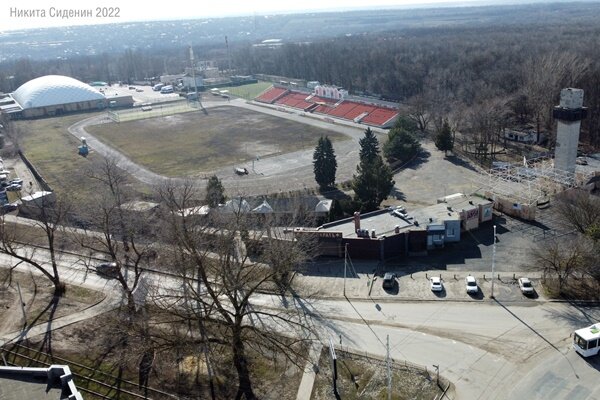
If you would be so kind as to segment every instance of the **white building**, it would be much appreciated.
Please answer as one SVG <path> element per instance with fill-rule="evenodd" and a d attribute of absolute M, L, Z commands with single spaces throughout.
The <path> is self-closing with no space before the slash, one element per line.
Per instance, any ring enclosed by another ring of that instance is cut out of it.
<path fill-rule="evenodd" d="M 323 85 L 319 85 L 314 88 L 314 94 L 321 97 L 329 98 L 339 100 L 346 98 L 348 95 L 348 91 L 344 89 L 335 86 Z"/>

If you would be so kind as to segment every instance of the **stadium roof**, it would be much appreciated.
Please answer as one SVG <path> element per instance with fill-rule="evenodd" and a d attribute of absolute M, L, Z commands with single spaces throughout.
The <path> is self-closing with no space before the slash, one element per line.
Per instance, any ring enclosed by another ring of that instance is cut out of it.
<path fill-rule="evenodd" d="M 56 75 L 47 75 L 29 81 L 19 87 L 12 95 L 13 99 L 24 109 L 57 105 L 88 101 L 104 100 L 104 96 L 98 91 L 90 86 L 71 77 Z"/>

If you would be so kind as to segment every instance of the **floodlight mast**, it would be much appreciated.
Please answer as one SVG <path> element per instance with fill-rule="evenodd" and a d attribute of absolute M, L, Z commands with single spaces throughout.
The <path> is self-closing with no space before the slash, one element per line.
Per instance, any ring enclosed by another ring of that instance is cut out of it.
<path fill-rule="evenodd" d="M 203 110 L 204 108 L 200 99 L 200 93 L 199 95 L 197 84 L 195 72 L 195 63 L 193 49 L 191 45 L 190 46 L 189 50 L 190 54 L 190 59 L 192 70 L 192 78 L 193 78 L 196 97 L 196 99 L 199 105 Z"/>

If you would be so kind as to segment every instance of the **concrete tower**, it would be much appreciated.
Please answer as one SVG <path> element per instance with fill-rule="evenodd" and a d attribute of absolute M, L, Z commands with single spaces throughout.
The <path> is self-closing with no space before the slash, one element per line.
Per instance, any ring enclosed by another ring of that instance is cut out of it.
<path fill-rule="evenodd" d="M 561 90 L 560 105 L 554 108 L 553 115 L 558 122 L 557 127 L 557 135 L 555 151 L 555 159 L 554 168 L 574 173 L 575 169 L 580 130 L 581 120 L 585 118 L 587 114 L 587 108 L 583 107 L 583 89 L 566 88 Z"/>

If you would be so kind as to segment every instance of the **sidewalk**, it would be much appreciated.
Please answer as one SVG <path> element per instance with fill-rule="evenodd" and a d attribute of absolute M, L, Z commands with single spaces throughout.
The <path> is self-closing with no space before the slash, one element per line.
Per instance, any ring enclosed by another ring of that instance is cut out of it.
<path fill-rule="evenodd" d="M 297 395 L 296 400 L 311 400 L 313 388 L 316 377 L 319 360 L 323 346 L 320 342 L 314 342 L 310 350 L 309 358 L 305 367 L 304 372 L 298 391 Z"/>

